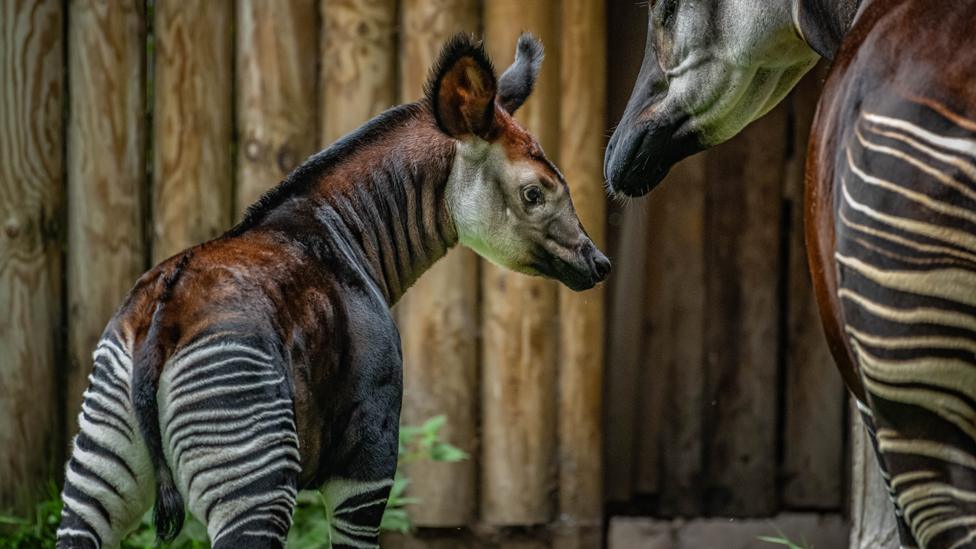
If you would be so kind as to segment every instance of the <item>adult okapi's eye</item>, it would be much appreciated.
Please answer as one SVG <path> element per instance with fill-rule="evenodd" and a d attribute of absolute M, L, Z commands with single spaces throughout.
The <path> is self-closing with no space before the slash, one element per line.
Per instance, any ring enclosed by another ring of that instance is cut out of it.
<path fill-rule="evenodd" d="M 543 194 L 540 188 L 534 185 L 530 185 L 523 188 L 521 192 L 522 199 L 527 206 L 536 206 L 542 203 L 543 199 Z"/>

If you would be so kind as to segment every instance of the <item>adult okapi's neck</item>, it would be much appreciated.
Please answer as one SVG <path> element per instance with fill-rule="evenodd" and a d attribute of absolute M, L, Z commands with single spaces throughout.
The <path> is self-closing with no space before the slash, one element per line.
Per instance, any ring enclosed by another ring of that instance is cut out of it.
<path fill-rule="evenodd" d="M 843 39 L 853 22 L 863 0 L 794 0 L 793 11 L 794 23 L 805 42 L 819 54 L 828 59 L 833 59 Z"/>
<path fill-rule="evenodd" d="M 307 161 L 249 211 L 241 226 L 262 224 L 289 227 L 324 238 L 330 247 L 337 246 L 375 283 L 391 307 L 418 277 L 458 242 L 457 229 L 445 203 L 445 190 L 452 171 L 456 148 L 454 141 L 437 129 L 433 116 L 425 105 L 418 103 L 391 109 Z"/>

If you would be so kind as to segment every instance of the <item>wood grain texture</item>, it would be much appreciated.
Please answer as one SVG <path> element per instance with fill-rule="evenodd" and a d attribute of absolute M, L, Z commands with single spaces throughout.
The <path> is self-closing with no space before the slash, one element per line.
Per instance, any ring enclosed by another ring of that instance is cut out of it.
<path fill-rule="evenodd" d="M 707 475 L 706 513 L 724 516 L 766 516 L 777 508 L 777 433 L 780 315 L 781 188 L 787 136 L 787 106 L 782 104 L 731 141 L 709 152 L 707 157 L 706 240 L 706 380 L 704 413 Z"/>
<path fill-rule="evenodd" d="M 620 228 L 613 255 L 613 272 L 608 281 L 610 297 L 609 326 L 605 386 L 605 427 L 604 460 L 609 465 L 605 471 L 605 492 L 607 501 L 620 503 L 629 501 L 633 495 L 636 481 L 636 453 L 639 398 L 643 398 L 639 384 L 649 334 L 644 322 L 646 275 L 646 252 L 650 229 L 648 223 L 650 206 L 655 198 L 651 197 L 646 200 L 629 202 L 620 214 Z"/>
<path fill-rule="evenodd" d="M 824 63 L 819 70 L 815 69 L 801 81 L 789 98 L 793 132 L 784 182 L 784 199 L 789 206 L 788 263 L 786 294 L 787 304 L 785 334 L 785 382 L 783 430 L 782 503 L 789 507 L 807 509 L 835 509 L 841 507 L 844 476 L 837 473 L 844 468 L 845 390 L 826 343 L 813 294 L 806 253 L 803 222 L 804 169 L 809 131 L 820 92 L 820 82 L 825 74 Z"/>
<path fill-rule="evenodd" d="M 231 132 L 232 88 L 231 68 L 233 61 L 231 34 L 234 12 L 232 0 L 159 0 L 155 6 L 155 52 L 153 138 L 154 150 L 152 206 L 152 256 L 155 263 L 190 246 L 222 234 L 231 224 L 232 196 Z"/>
<path fill-rule="evenodd" d="M 239 0 L 237 4 L 237 33 L 236 74 L 237 122 L 240 146 L 237 158 L 237 174 L 235 195 L 236 218 L 265 191 L 279 182 L 318 147 L 318 103 L 317 90 L 318 6 L 316 0 Z"/>
<path fill-rule="evenodd" d="M 66 390 L 66 436 L 74 436 L 83 393 L 87 387 L 94 348 L 106 324 L 145 267 L 147 258 L 144 231 L 145 202 L 148 186 L 146 173 L 145 58 L 146 23 L 144 2 L 129 0 L 112 5 L 96 0 L 78 0 L 70 3 L 68 41 L 70 115 L 68 129 L 67 169 L 68 213 L 67 283 L 68 368 Z"/>
<path fill-rule="evenodd" d="M 397 50 L 395 46 L 396 0 L 323 0 L 321 4 L 322 26 L 322 121 L 321 144 L 326 146 L 394 104 L 397 96 L 396 75 Z"/>
<path fill-rule="evenodd" d="M 607 501 L 618 503 L 631 499 L 633 488 L 636 438 L 634 429 L 637 419 L 640 359 L 644 355 L 642 345 L 647 340 L 644 323 L 645 250 L 649 231 L 649 199 L 608 204 L 608 252 L 615 265 L 607 283 L 608 296 L 606 368 L 604 397 L 605 423 L 604 431 L 605 489 Z M 637 3 L 607 1 L 608 35 L 607 119 L 605 128 L 612 128 L 620 119 L 630 95 L 642 61 L 643 50 L 632 46 L 644 42 L 647 26 L 647 7 Z"/>
<path fill-rule="evenodd" d="M 562 286 L 559 290 L 559 371 L 558 416 L 559 518 L 563 532 L 559 546 L 567 546 L 602 533 L 603 503 L 603 469 L 602 454 L 605 300 L 605 285 L 583 293 L 575 293 Z M 565 0 L 561 6 L 560 69 L 560 167 L 569 184 L 580 220 L 598 247 L 605 249 L 606 201 L 602 171 L 606 94 L 606 76 L 605 3 L 601 0 Z"/>
<path fill-rule="evenodd" d="M 697 516 L 702 507 L 703 473 L 702 451 L 703 447 L 702 415 L 704 406 L 705 252 L 705 200 L 707 155 L 702 154 L 681 161 L 649 199 L 650 205 L 647 218 L 648 246 L 641 252 L 647 256 L 644 320 L 649 330 L 640 367 L 639 399 L 641 403 L 637 434 L 637 489 L 644 494 L 658 494 L 659 513 L 664 516 Z"/>
<path fill-rule="evenodd" d="M 556 479 L 556 365 L 558 337 L 556 283 L 506 271 L 485 262 L 482 285 L 484 301 L 483 332 L 482 412 L 484 440 L 492 442 L 482 446 L 482 521 L 492 525 L 526 525 L 546 523 L 554 516 L 553 495 Z M 486 46 L 500 72 L 513 61 L 516 39 L 521 31 L 530 31 L 542 40 L 546 48 L 546 58 L 534 92 L 515 117 L 537 137 L 551 159 L 559 165 L 559 99 L 560 95 L 558 1 L 493 0 L 484 5 Z"/>
<path fill-rule="evenodd" d="M 57 475 L 63 454 L 58 383 L 61 368 L 62 272 L 61 258 L 63 226 L 62 166 L 63 135 L 62 110 L 64 105 L 63 4 L 59 1 L 12 0 L 0 3 L 0 133 L 0 325 L 0 477 L 0 511 L 10 509 L 26 514 L 44 493 L 45 482 Z"/>
<path fill-rule="evenodd" d="M 476 509 L 477 442 L 479 291 L 478 283 L 479 261 L 474 253 L 466 249 L 454 249 L 437 263 L 408 291 L 398 306 L 404 359 L 404 398 L 402 423 L 416 425 L 438 414 L 445 414 L 448 422 L 442 433 L 445 439 L 470 454 L 470 459 L 456 463 L 417 462 L 409 465 L 410 495 L 424 502 L 411 509 L 411 518 L 418 526 L 447 527 L 467 525 L 474 520 Z M 400 88 L 401 101 L 414 101 L 421 97 L 423 84 L 430 66 L 435 60 L 444 42 L 457 31 L 476 32 L 479 24 L 478 3 L 474 0 L 404 0 L 401 5 Z"/>

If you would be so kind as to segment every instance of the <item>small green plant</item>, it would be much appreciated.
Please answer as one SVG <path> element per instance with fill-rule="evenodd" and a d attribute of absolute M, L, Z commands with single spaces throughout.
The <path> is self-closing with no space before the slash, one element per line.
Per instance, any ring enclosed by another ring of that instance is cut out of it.
<path fill-rule="evenodd" d="M 52 481 L 47 488 L 48 498 L 36 505 L 32 517 L 28 518 L 0 515 L 0 549 L 19 549 L 23 548 L 40 549 L 54 549 L 56 533 L 59 523 L 62 506 L 57 485 Z"/>
<path fill-rule="evenodd" d="M 813 545 L 808 545 L 805 539 L 801 539 L 801 543 L 799 544 L 791 540 L 778 528 L 776 528 L 776 536 L 758 536 L 759 540 L 767 543 L 785 546 L 789 549 L 814 549 Z"/>
<path fill-rule="evenodd" d="M 408 506 L 423 503 L 405 495 L 409 481 L 402 471 L 402 466 L 415 461 L 455 462 L 467 459 L 468 455 L 463 451 L 442 440 L 441 430 L 447 422 L 445 416 L 436 416 L 417 426 L 402 426 L 400 430 L 398 467 L 380 529 L 387 531 L 407 532 L 412 528 L 408 512 Z M 32 519 L 4 516 L 0 516 L 0 549 L 53 549 L 62 505 L 56 484 L 51 483 L 49 499 L 37 505 Z M 318 490 L 305 490 L 298 494 L 292 527 L 288 535 L 287 549 L 318 549 L 328 544 L 330 529 L 327 501 Z M 175 540 L 158 546 L 151 511 L 144 515 L 138 527 L 122 542 L 121 549 L 210 549 L 206 528 L 188 514 L 184 527 Z"/>

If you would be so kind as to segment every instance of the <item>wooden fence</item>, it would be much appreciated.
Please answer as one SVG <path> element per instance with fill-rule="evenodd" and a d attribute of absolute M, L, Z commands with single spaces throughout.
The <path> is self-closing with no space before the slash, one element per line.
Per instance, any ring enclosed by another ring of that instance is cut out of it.
<path fill-rule="evenodd" d="M 670 515 L 768 515 L 784 508 L 838 510 L 843 490 L 843 407 L 840 383 L 823 348 L 803 264 L 799 201 L 802 146 L 816 91 L 815 79 L 742 138 L 681 165 L 653 198 L 607 213 L 601 175 L 606 128 L 632 84 L 641 49 L 645 15 L 636 5 L 598 0 L 69 0 L 6 0 L 0 5 L 0 274 L 0 508 L 24 505 L 37 497 L 45 480 L 58 477 L 89 371 L 91 350 L 104 325 L 140 272 L 174 252 L 225 231 L 249 203 L 309 155 L 393 103 L 418 99 L 426 73 L 444 40 L 459 29 L 481 34 L 500 70 L 511 61 L 517 32 L 528 29 L 543 39 L 548 53 L 537 91 L 517 116 L 536 135 L 570 182 L 581 218 L 598 244 L 609 242 L 616 263 L 612 285 L 576 295 L 547 281 L 504 272 L 464 250 L 454 250 L 421 279 L 397 307 L 405 358 L 404 422 L 416 423 L 438 413 L 448 416 L 446 438 L 473 456 L 458 464 L 412 464 L 410 493 L 424 502 L 411 510 L 421 540 L 398 540 L 406 545 L 455 547 L 458 537 L 507 540 L 505 545 L 595 547 L 602 534 L 606 508 Z M 613 296 L 605 318 L 604 291 Z"/>

